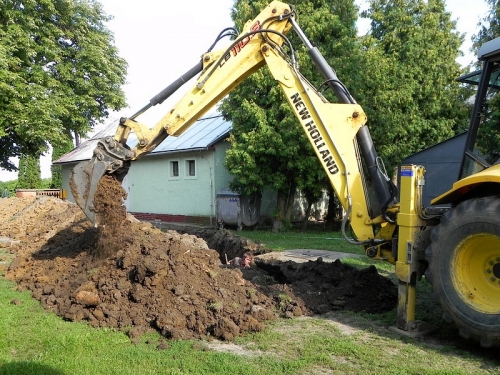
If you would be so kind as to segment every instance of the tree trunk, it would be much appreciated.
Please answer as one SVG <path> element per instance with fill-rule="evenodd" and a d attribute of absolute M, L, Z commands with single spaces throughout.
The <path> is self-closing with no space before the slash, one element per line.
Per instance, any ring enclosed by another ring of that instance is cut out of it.
<path fill-rule="evenodd" d="M 81 144 L 81 140 L 80 135 L 76 132 L 74 132 L 74 135 L 75 147 L 77 147 Z"/>
<path fill-rule="evenodd" d="M 295 199 L 296 188 L 296 184 L 292 182 L 290 185 L 290 188 L 288 192 L 286 211 L 286 213 L 285 218 L 289 221 L 291 221 Z"/>
<path fill-rule="evenodd" d="M 277 203 L 277 213 L 275 219 L 274 217 L 272 232 L 275 233 L 279 232 L 280 230 L 283 226 L 283 219 L 285 218 L 286 212 L 286 200 L 287 194 L 282 192 L 278 192 Z"/>
<path fill-rule="evenodd" d="M 329 198 L 327 215 L 326 216 L 325 230 L 330 231 L 334 230 L 335 228 L 335 223 L 338 212 L 338 206 L 340 206 L 337 201 L 335 194 L 335 193 L 332 187 L 329 187 L 328 192 Z"/>
<path fill-rule="evenodd" d="M 307 230 L 308 219 L 309 219 L 312 207 L 312 203 L 308 198 L 307 202 L 307 206 L 304 219 L 301 226 L 301 230 L 302 232 L 306 232 Z"/>

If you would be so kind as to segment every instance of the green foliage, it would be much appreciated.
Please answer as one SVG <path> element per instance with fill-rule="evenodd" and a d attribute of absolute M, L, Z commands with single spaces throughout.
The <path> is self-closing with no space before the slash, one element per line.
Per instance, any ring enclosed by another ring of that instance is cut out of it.
<path fill-rule="evenodd" d="M 384 157 L 388 168 L 394 167 L 405 157 L 437 143 L 465 129 L 468 124 L 468 112 L 460 86 L 455 80 L 461 73 L 460 67 L 456 61 L 463 38 L 455 29 L 455 22 L 451 20 L 450 13 L 445 11 L 445 0 L 371 0 L 369 9 L 362 16 L 371 18 L 371 33 L 362 39 L 365 50 L 362 67 L 363 77 L 363 88 L 360 92 L 359 100 L 368 114 L 369 124 L 373 139 L 380 156 Z"/>
<path fill-rule="evenodd" d="M 22 189 L 38 189 L 42 188 L 42 182 L 40 174 L 40 158 L 35 156 L 27 155 L 22 155 L 19 160 L 19 164 L 18 183 L 17 188 Z"/>
<path fill-rule="evenodd" d="M 47 150 L 49 144 L 56 147 L 67 142 L 72 132 L 83 136 L 99 121 L 108 116 L 109 110 L 117 110 L 125 105 L 123 92 L 120 87 L 125 82 L 126 62 L 118 56 L 118 50 L 114 47 L 112 34 L 104 25 L 110 19 L 103 11 L 102 6 L 94 0 L 52 0 L 26 1 L 4 0 L 0 9 L 0 104 L 0 167 L 13 171 L 15 167 L 9 160 L 9 156 L 36 155 Z"/>
<path fill-rule="evenodd" d="M 463 38 L 455 29 L 455 23 L 445 8 L 444 0 L 371 0 L 364 16 L 371 19 L 371 33 L 361 38 L 357 38 L 355 25 L 357 18 L 356 8 L 352 0 L 334 1 L 296 1 L 298 21 L 310 40 L 317 46 L 356 99 L 364 108 L 368 116 L 370 130 L 378 153 L 384 160 L 389 171 L 410 155 L 466 130 L 469 122 L 470 107 L 465 104 L 470 95 L 455 80 L 463 71 L 456 61 Z M 264 68 L 251 76 L 232 92 L 221 106 L 222 112 L 232 123 L 231 147 L 226 156 L 226 166 L 234 178 L 232 188 L 244 194 L 262 191 L 266 188 L 276 190 L 282 198 L 298 187 L 309 200 L 316 199 L 319 190 L 327 185 L 323 171 L 306 138 L 268 71 Z M 288 35 L 296 50 L 301 71 L 315 86 L 320 87 L 323 81 L 295 34 L 291 31 Z M 235 2 L 233 13 L 236 25 L 240 28 L 246 20 L 253 18 L 268 2 L 239 0 Z M 331 102 L 336 100 L 330 91 L 324 94 Z M 278 210 L 278 218 L 284 217 L 282 205 Z"/>
<path fill-rule="evenodd" d="M 15 194 L 15 190 L 17 186 L 18 181 L 16 180 L 12 180 L 10 181 L 5 181 L 7 182 L 0 181 L 0 191 L 2 195 L 1 195 L 2 197 L 5 190 L 6 188 L 9 196 L 14 196 Z"/>
<path fill-rule="evenodd" d="M 41 180 L 41 189 L 50 189 L 52 185 L 52 178 L 46 178 Z"/>
<path fill-rule="evenodd" d="M 266 187 L 278 192 L 285 197 L 296 189 L 307 189 L 307 196 L 315 200 L 326 183 L 325 174 L 304 133 L 286 102 L 280 89 L 265 67 L 250 76 L 223 101 L 221 109 L 226 118 L 232 121 L 231 147 L 226 156 L 226 167 L 234 177 L 232 188 L 244 194 L 262 192 Z M 335 67 L 341 72 L 349 71 L 353 68 L 343 49 L 352 47 L 356 39 L 355 22 L 358 14 L 353 0 L 315 1 L 298 0 L 294 3 L 302 29 Z M 268 4 L 267 0 L 252 1 L 246 0 L 239 0 L 235 2 L 232 16 L 239 30 L 246 21 L 253 18 Z M 323 81 L 310 60 L 304 47 L 295 33 L 290 32 L 287 36 L 295 47 L 301 71 L 310 81 L 319 86 Z M 285 217 L 283 205 L 279 210 L 277 218 Z"/>
<path fill-rule="evenodd" d="M 475 53 L 482 44 L 499 36 L 500 36 L 500 1 L 496 0 L 485 0 L 489 6 L 489 12 L 482 20 L 479 24 L 479 30 L 477 34 L 472 37 L 473 45 L 472 49 Z"/>

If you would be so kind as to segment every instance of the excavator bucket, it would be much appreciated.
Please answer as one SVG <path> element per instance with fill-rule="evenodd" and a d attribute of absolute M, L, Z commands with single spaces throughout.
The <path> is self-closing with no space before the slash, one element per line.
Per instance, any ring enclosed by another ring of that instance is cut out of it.
<path fill-rule="evenodd" d="M 90 161 L 83 161 L 76 165 L 73 170 L 70 179 L 70 187 L 75 201 L 89 219 L 97 228 L 101 223 L 98 213 L 94 210 L 94 197 L 100 180 L 106 173 L 116 175 L 121 182 L 129 170 L 130 160 L 134 154 L 127 147 L 120 144 L 110 137 L 99 141 Z"/>
<path fill-rule="evenodd" d="M 97 227 L 101 223 L 96 213 L 93 209 L 94 197 L 99 182 L 103 175 L 105 174 L 107 167 L 105 162 L 92 160 L 81 162 L 75 166 L 72 172 L 70 180 L 70 187 L 75 201 L 93 224 Z"/>

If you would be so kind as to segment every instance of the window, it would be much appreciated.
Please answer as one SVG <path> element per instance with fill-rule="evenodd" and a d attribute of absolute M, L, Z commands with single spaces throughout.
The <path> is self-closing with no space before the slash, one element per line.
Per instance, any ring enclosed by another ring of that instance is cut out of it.
<path fill-rule="evenodd" d="M 179 161 L 177 160 L 174 160 L 170 161 L 170 166 L 169 177 L 172 178 L 179 178 Z"/>
<path fill-rule="evenodd" d="M 179 166 L 178 161 L 171 161 L 171 176 L 174 177 L 178 177 L 179 175 Z"/>
<path fill-rule="evenodd" d="M 186 176 L 192 177 L 196 176 L 196 167 L 195 160 L 186 160 Z"/>

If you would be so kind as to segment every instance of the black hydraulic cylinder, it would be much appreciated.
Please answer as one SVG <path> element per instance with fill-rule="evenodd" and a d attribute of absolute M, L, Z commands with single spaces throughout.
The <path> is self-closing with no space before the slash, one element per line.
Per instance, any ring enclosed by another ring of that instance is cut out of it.
<path fill-rule="evenodd" d="M 150 100 L 150 104 L 153 106 L 157 104 L 160 104 L 169 97 L 175 92 L 184 84 L 203 70 L 203 62 L 200 60 L 197 64 L 164 89 Z"/>
<path fill-rule="evenodd" d="M 341 103 L 348 104 L 356 104 L 354 99 L 338 78 L 334 70 L 328 63 L 317 47 L 312 44 L 300 27 L 293 18 L 288 19 L 292 24 L 295 31 L 306 47 L 309 55 L 311 59 L 328 85 L 334 92 Z"/>
<path fill-rule="evenodd" d="M 197 74 L 201 72 L 203 68 L 203 64 L 201 60 L 197 64 L 164 89 L 159 93 L 153 97 L 147 105 L 142 108 L 132 116 L 129 119 L 133 120 L 145 112 L 150 108 L 155 105 L 160 104 L 178 90 L 181 86 L 187 82 Z"/>
<path fill-rule="evenodd" d="M 313 47 L 308 50 L 309 56 L 318 69 L 328 85 L 330 86 L 341 103 L 350 104 L 355 104 L 356 102 L 340 81 L 337 76 L 335 72 L 325 59 L 323 55 L 320 52 L 317 47 Z"/>
<path fill-rule="evenodd" d="M 369 130 L 367 126 L 362 126 L 357 133 L 356 137 L 371 180 L 374 185 L 374 189 L 379 199 L 380 206 L 381 205 L 379 214 L 383 214 L 388 206 L 393 201 L 394 197 L 390 189 L 390 181 L 388 181 L 385 175 L 380 171 L 377 159 L 378 158 Z"/>

